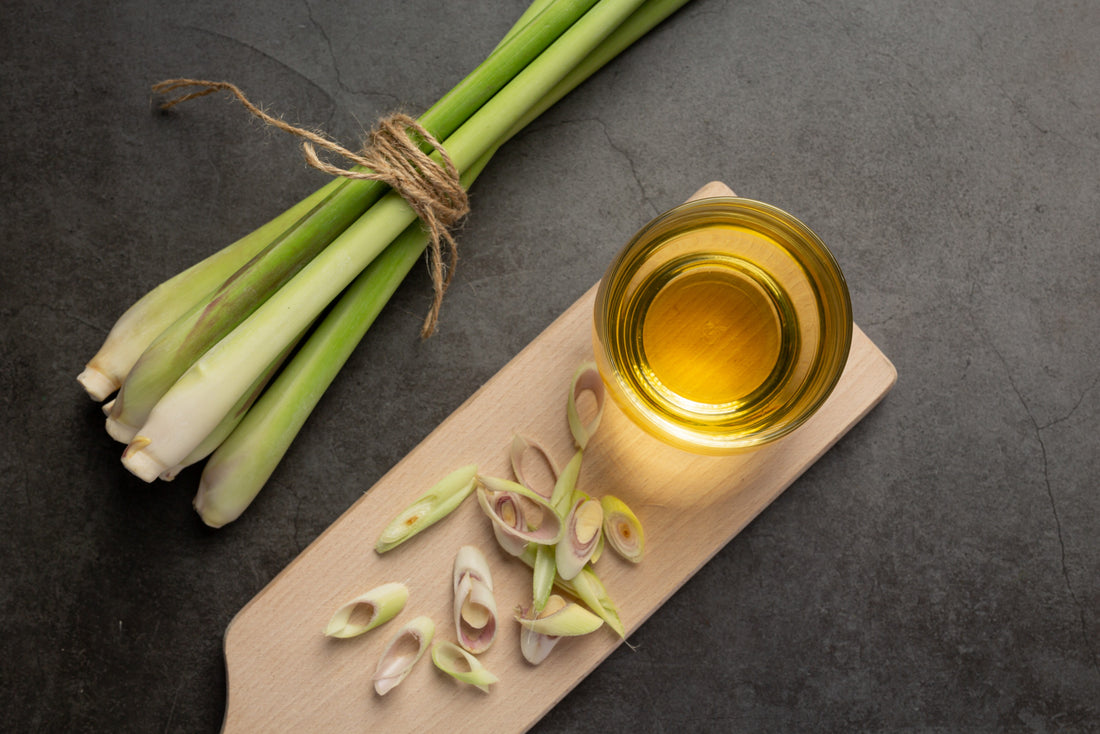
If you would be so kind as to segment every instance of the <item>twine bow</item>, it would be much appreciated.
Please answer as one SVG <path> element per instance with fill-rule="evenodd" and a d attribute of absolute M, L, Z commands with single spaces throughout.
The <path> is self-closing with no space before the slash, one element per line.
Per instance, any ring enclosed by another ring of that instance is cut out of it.
<path fill-rule="evenodd" d="M 422 326 L 421 336 L 426 338 L 435 331 L 444 294 L 452 279 L 457 263 L 457 244 L 450 231 L 469 211 L 467 193 L 460 183 L 459 172 L 440 142 L 412 117 L 398 112 L 382 119 L 369 134 L 368 140 L 361 151 L 354 152 L 315 132 L 291 125 L 266 113 L 246 98 L 239 88 L 228 82 L 187 79 L 170 79 L 155 84 L 152 89 L 159 94 L 191 89 L 160 105 L 163 110 L 185 101 L 224 90 L 230 92 L 251 113 L 269 125 L 302 138 L 303 155 L 309 165 L 327 174 L 355 180 L 375 180 L 387 184 L 401 195 L 427 227 L 429 235 L 429 270 L 433 285 L 433 302 Z M 356 167 L 346 168 L 321 160 L 318 148 L 344 159 Z M 441 163 L 420 147 L 422 142 L 438 153 Z M 449 258 L 444 266 L 444 246 Z"/>

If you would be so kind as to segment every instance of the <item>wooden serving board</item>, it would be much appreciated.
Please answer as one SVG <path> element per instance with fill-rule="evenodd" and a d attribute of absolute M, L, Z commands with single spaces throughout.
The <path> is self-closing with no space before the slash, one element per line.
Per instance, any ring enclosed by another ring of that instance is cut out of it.
<path fill-rule="evenodd" d="M 446 519 L 384 556 L 372 549 L 387 520 L 452 470 L 476 462 L 483 474 L 512 478 L 507 452 L 514 432 L 537 438 L 563 466 L 573 451 L 565 415 L 566 397 L 576 366 L 593 358 L 590 337 L 594 286 L 404 458 L 237 614 L 224 635 L 228 685 L 224 732 L 516 732 L 530 728 L 623 641 L 606 626 L 588 636 L 563 640 L 539 667 L 528 665 L 519 653 L 518 626 L 510 618 L 514 606 L 531 603 L 530 569 L 498 548 L 488 522 L 472 496 Z M 857 327 L 848 363 L 835 392 L 809 422 L 780 441 L 748 453 L 725 457 L 699 456 L 668 447 L 637 428 L 608 400 L 599 430 L 586 451 L 579 486 L 592 494 L 615 493 L 633 507 L 646 529 L 646 558 L 638 565 L 629 564 L 608 551 L 596 566 L 630 635 L 684 583 L 887 394 L 897 378 L 895 368 Z M 425 613 L 436 621 L 436 639 L 454 640 L 451 573 L 455 551 L 465 543 L 480 546 L 491 563 L 500 622 L 497 639 L 480 660 L 501 679 L 487 694 L 438 672 L 426 655 L 403 683 L 383 698 L 375 694 L 370 680 L 383 646 L 403 622 Z M 339 641 L 321 633 L 336 608 L 361 593 L 388 581 L 404 581 L 410 590 L 409 602 L 398 618 L 360 637 Z M 701 189 L 694 198 L 733 193 L 717 182 Z"/>

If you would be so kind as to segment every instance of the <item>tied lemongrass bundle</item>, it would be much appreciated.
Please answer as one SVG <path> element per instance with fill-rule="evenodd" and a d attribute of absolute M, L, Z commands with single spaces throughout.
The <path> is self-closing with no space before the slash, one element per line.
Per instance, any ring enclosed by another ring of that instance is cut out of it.
<path fill-rule="evenodd" d="M 486 60 L 416 120 L 394 117 L 382 125 L 375 145 L 359 156 L 323 138 L 305 136 L 306 156 L 319 168 L 335 175 L 334 180 L 252 233 L 154 289 L 123 314 L 78 379 L 96 401 L 116 395 L 106 406 L 108 432 L 124 444 L 123 465 L 145 481 L 174 477 L 181 468 L 208 455 L 194 504 L 205 523 L 217 527 L 235 520 L 256 497 L 325 391 L 392 294 L 426 249 L 430 249 L 437 291 L 425 330 L 433 329 L 443 288 L 454 270 L 454 249 L 445 264 L 439 240 L 454 244 L 446 230 L 465 211 L 462 196 L 500 147 L 535 118 L 687 1 L 683 0 L 535 0 Z M 431 178 L 444 180 L 433 196 L 444 216 L 436 216 L 415 191 L 374 170 L 377 148 L 394 139 L 401 151 L 386 164 L 411 174 L 414 184 L 432 187 Z M 228 83 L 174 79 L 158 89 L 183 93 L 169 104 L 218 91 L 232 91 L 255 115 L 259 110 Z M 347 157 L 354 166 L 346 170 L 321 161 L 316 147 Z"/>

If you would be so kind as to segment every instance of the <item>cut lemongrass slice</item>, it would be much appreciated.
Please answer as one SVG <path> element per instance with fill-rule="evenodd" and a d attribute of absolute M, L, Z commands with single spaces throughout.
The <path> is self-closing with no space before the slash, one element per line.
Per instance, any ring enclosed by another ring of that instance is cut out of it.
<path fill-rule="evenodd" d="M 392 582 L 375 588 L 346 603 L 335 612 L 326 627 L 324 633 L 327 637 L 344 638 L 355 637 L 377 627 L 391 619 L 403 609 L 409 594 L 407 587 L 402 583 Z"/>
<path fill-rule="evenodd" d="M 576 502 L 567 519 L 565 532 L 562 539 L 555 547 L 557 572 L 565 580 L 572 580 L 591 558 L 598 546 L 603 524 L 603 511 L 600 501 L 592 499 L 581 499 Z"/>
<path fill-rule="evenodd" d="M 498 678 L 493 674 L 473 655 L 452 642 L 446 641 L 440 641 L 433 646 L 431 657 L 436 667 L 459 681 L 472 685 L 487 693 L 491 684 L 498 682 Z"/>
<path fill-rule="evenodd" d="M 564 527 L 560 517 L 553 509 L 547 499 L 518 483 L 499 478 L 482 476 L 480 479 L 482 486 L 477 489 L 478 501 L 484 512 L 502 532 L 521 540 L 538 544 L 552 545 L 561 539 Z M 521 527 L 514 525 L 498 514 L 498 508 L 494 506 L 492 493 L 510 492 L 530 500 L 543 509 L 542 520 L 537 527 L 531 528 L 524 522 Z"/>
<path fill-rule="evenodd" d="M 604 495 L 600 500 L 603 511 L 603 530 L 608 544 L 624 559 L 636 563 L 640 561 L 644 553 L 644 534 L 642 526 L 637 517 L 623 501 L 612 495 Z"/>
<path fill-rule="evenodd" d="M 373 678 L 374 687 L 377 695 L 384 695 L 398 685 L 407 677 L 415 663 L 420 659 L 431 643 L 435 627 L 434 623 L 428 616 L 419 616 L 409 622 L 391 638 L 381 656 Z"/>
<path fill-rule="evenodd" d="M 454 620 L 460 646 L 472 653 L 480 655 L 490 647 L 496 635 L 497 623 L 497 612 L 492 587 L 492 580 L 486 559 L 479 549 L 473 546 L 463 546 L 456 556 L 454 568 Z"/>
<path fill-rule="evenodd" d="M 515 618 L 523 627 L 539 634 L 555 637 L 586 635 L 601 627 L 604 621 L 598 616 L 575 602 L 567 602 L 559 595 L 551 595 L 543 611 L 535 615 L 516 614 Z"/>
<path fill-rule="evenodd" d="M 442 479 L 427 493 L 421 496 L 392 520 L 383 531 L 378 540 L 375 548 L 378 553 L 383 553 L 394 548 L 451 513 L 476 487 L 476 465 L 468 465 L 452 472 Z"/>
<path fill-rule="evenodd" d="M 510 453 L 510 461 L 515 477 L 518 482 L 546 498 L 550 497 L 560 471 L 556 463 L 543 446 L 536 441 L 517 433 L 513 437 Z M 528 462 L 531 455 L 541 460 L 543 471 L 531 471 Z"/>
<path fill-rule="evenodd" d="M 605 394 L 605 387 L 595 364 L 590 362 L 581 365 L 574 374 L 567 402 L 567 415 L 569 426 L 577 448 L 583 450 L 598 427 L 602 416 Z M 591 394 L 595 401 L 595 406 L 587 423 L 583 423 L 578 404 L 581 395 L 587 392 Z"/>

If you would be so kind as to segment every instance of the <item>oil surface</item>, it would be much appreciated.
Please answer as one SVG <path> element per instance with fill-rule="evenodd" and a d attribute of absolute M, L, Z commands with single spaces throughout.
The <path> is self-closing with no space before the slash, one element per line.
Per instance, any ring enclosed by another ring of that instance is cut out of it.
<path fill-rule="evenodd" d="M 726 261 L 704 259 L 686 267 L 671 278 L 658 290 L 644 313 L 641 334 L 643 363 L 651 373 L 653 381 L 681 399 L 708 405 L 720 405 L 742 402 L 765 383 L 779 362 L 782 331 L 779 315 L 770 293 L 740 267 Z"/>

